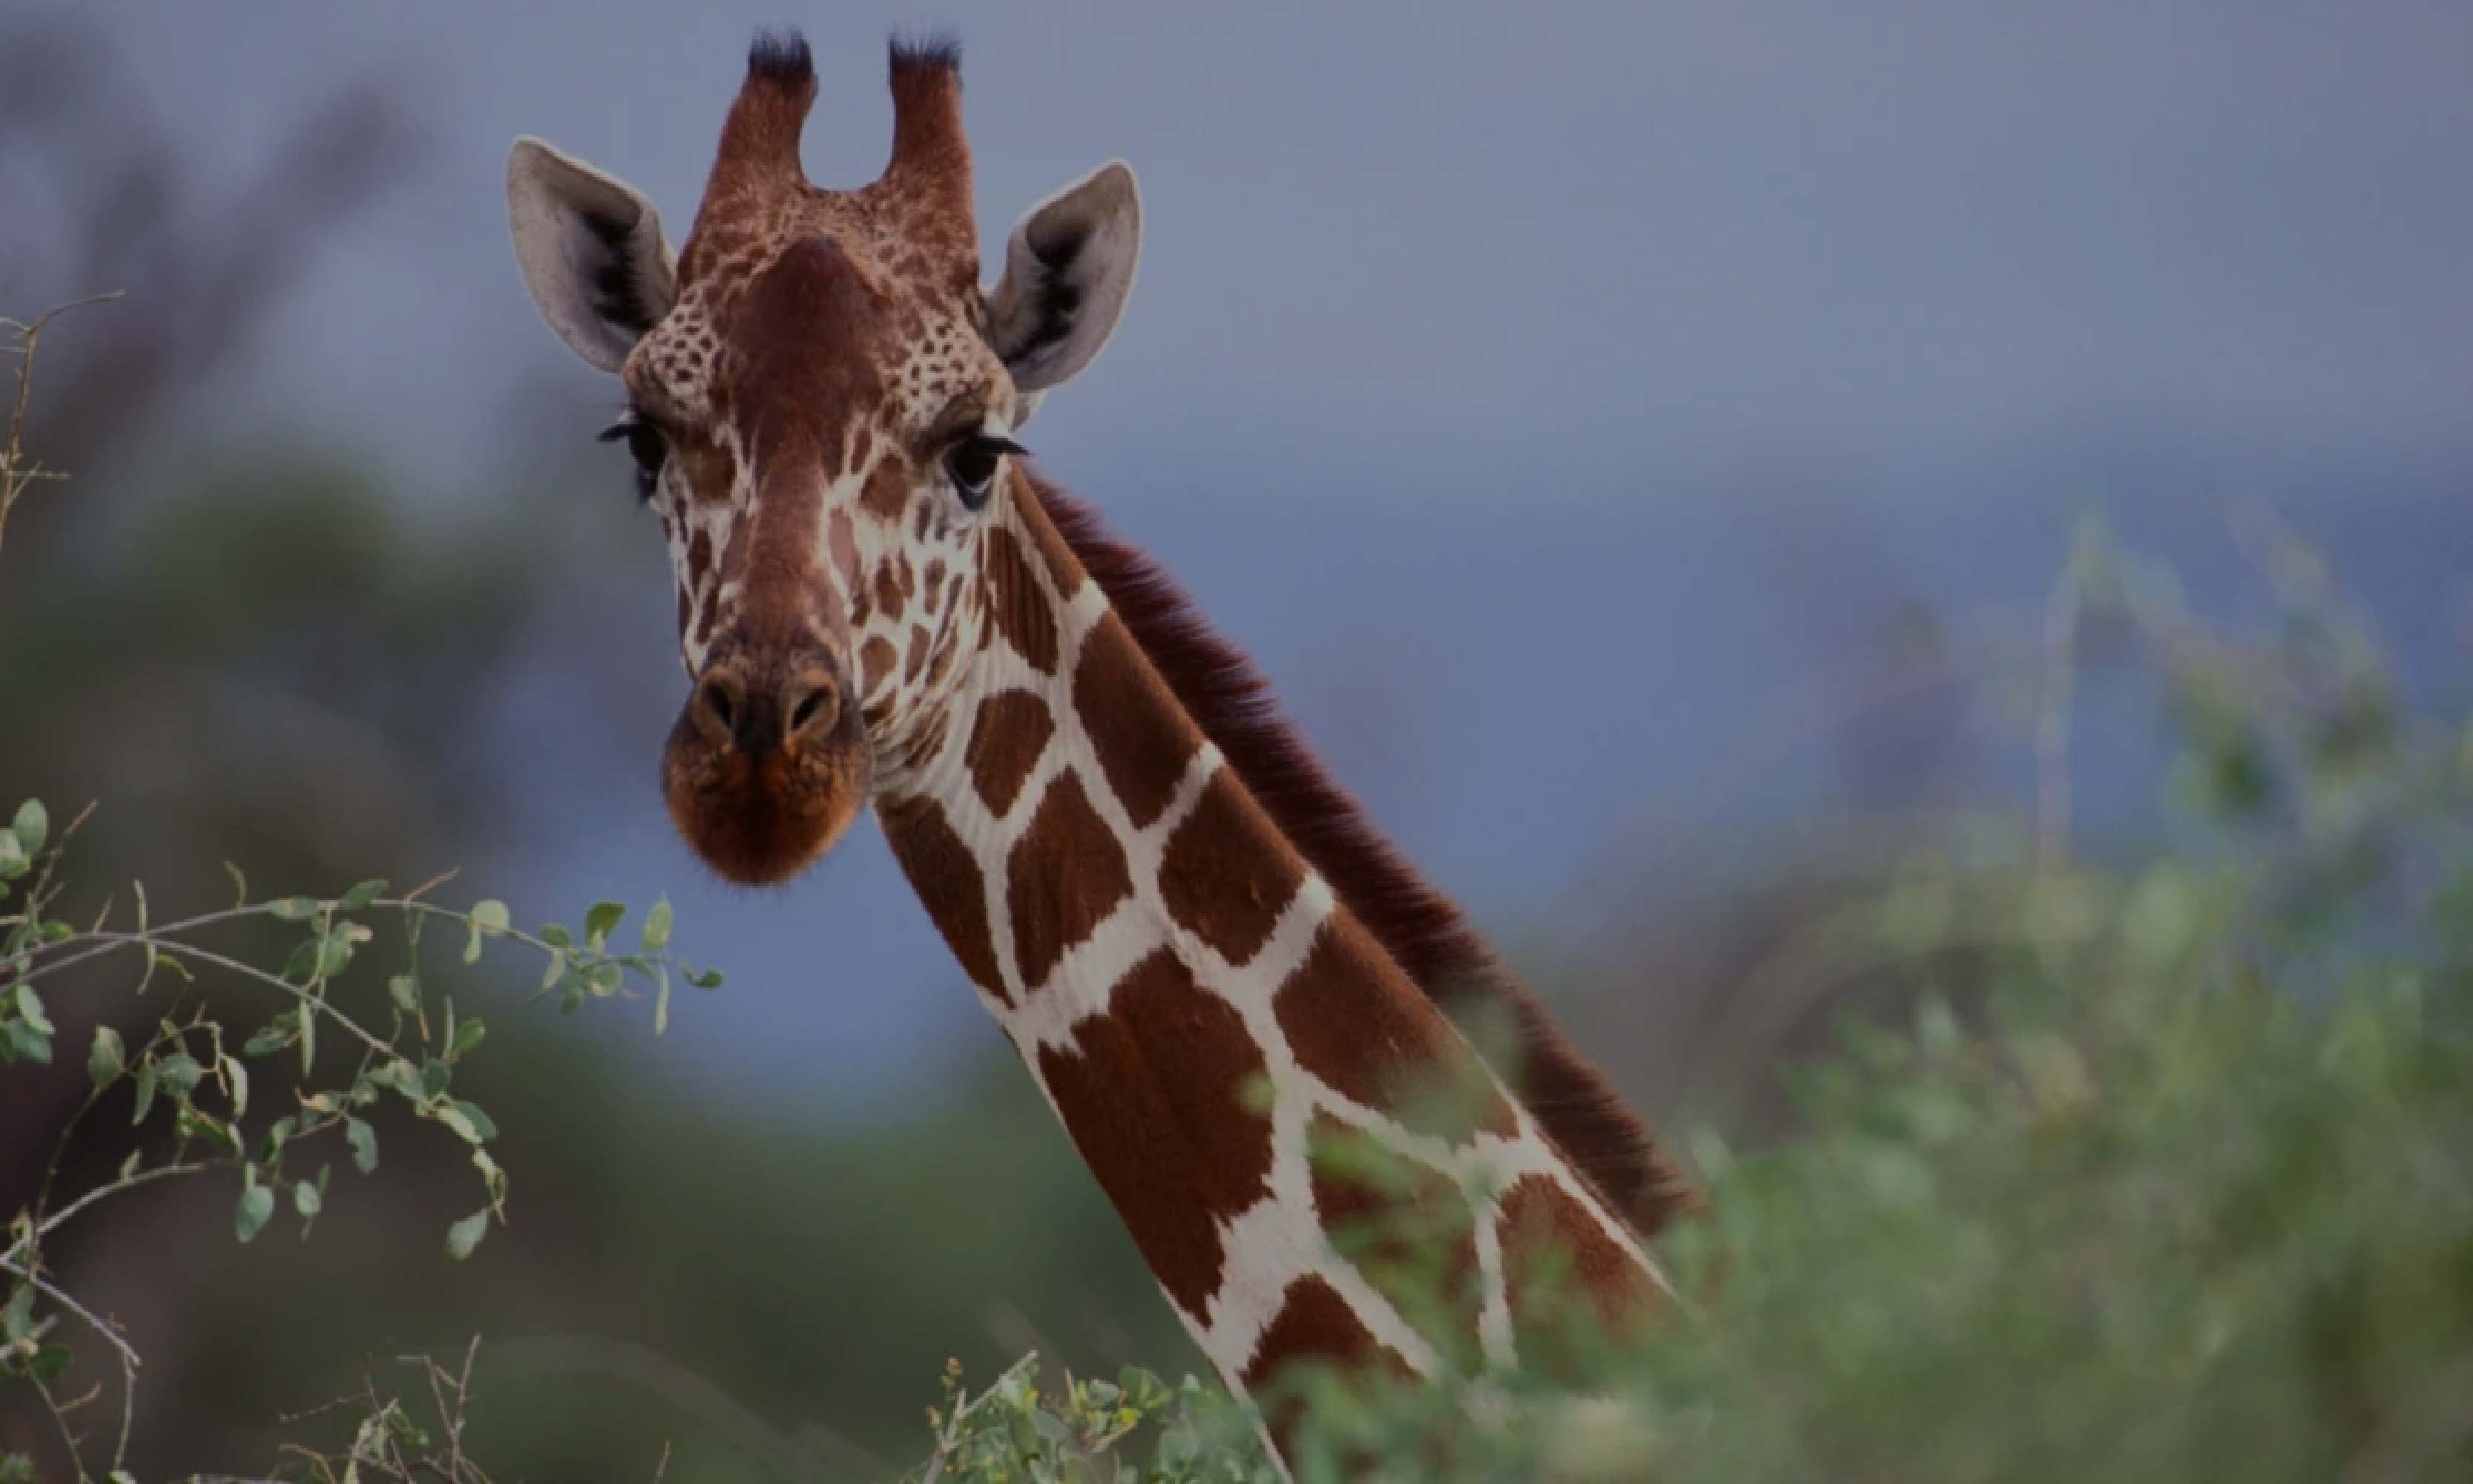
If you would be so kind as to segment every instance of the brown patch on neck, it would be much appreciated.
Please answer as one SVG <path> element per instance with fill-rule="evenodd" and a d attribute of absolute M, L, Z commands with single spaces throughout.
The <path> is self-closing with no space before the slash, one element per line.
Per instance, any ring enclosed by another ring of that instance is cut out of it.
<path fill-rule="evenodd" d="M 1542 1175 L 1528 1175 L 1504 1191 L 1497 1207 L 1505 1290 L 1520 1364 L 1544 1374 L 1574 1378 L 1584 1374 L 1592 1349 L 1635 1329 L 1660 1307 L 1660 1292 L 1640 1266 L 1572 1196 Z"/>
<path fill-rule="evenodd" d="M 1309 1127 L 1310 1186 L 1317 1214 L 1334 1245 L 1418 1332 L 1456 1368 L 1471 1372 L 1483 1360 L 1479 1320 L 1483 1301 L 1475 1242 L 1475 1213 L 1460 1188 L 1440 1171 L 1390 1152 L 1327 1113 L 1318 1113 Z"/>
<path fill-rule="evenodd" d="M 1253 798 L 1424 994 L 1466 1028 L 1506 1016 L 1517 1037 L 1516 1054 L 1497 1070 L 1569 1161 L 1639 1233 L 1651 1233 L 1697 1201 L 1684 1178 L 1598 1072 L 1561 1037 L 1541 1004 L 1496 958 L 1448 898 L 1434 888 L 1378 832 L 1357 803 L 1329 775 L 1278 710 L 1262 677 L 1246 657 L 1211 629 L 1174 582 L 1143 553 L 1115 538 L 1094 512 L 1026 470 L 1015 506 L 1051 567 L 1069 560 L 1094 579 L 1180 705 L 1234 767 Z M 1059 575 L 1060 591 L 1074 585 Z"/>
<path fill-rule="evenodd" d="M 1074 677 L 1073 705 L 1110 787 L 1136 829 L 1148 827 L 1165 810 L 1201 743 L 1201 733 L 1155 672 L 1120 617 L 1111 611 L 1092 626 L 1082 644 Z"/>
<path fill-rule="evenodd" d="M 1221 997 L 1202 990 L 1169 949 L 1159 948 L 1140 962 L 1115 986 L 1107 1014 L 1090 1017 L 1076 1027 L 1071 1053 L 1051 1047 L 1038 1053 L 1039 1073 L 1078 1150 L 1113 1202 L 1160 1283 L 1183 1313 L 1199 1322 L 1220 1285 L 1225 1257 L 1218 1228 L 1267 1195 L 1273 1158 L 1271 1120 L 1249 1102 L 1253 1085 L 1267 1069 L 1238 1013 Z"/>
<path fill-rule="evenodd" d="M 1058 775 L 1044 792 L 1026 830 L 1015 844 L 1007 863 L 1007 894 L 1013 929 L 1016 968 L 1026 992 L 1043 984 L 1069 947 L 1083 942 L 1132 891 L 1124 850 L 1092 806 L 1077 774 L 1068 769 Z"/>
<path fill-rule="evenodd" d="M 1038 582 L 1019 541 L 1001 526 L 991 526 L 986 532 L 982 557 L 995 627 L 1024 661 L 1043 674 L 1054 674 L 1059 655 L 1057 617 Z"/>
<path fill-rule="evenodd" d="M 1261 949 L 1304 879 L 1305 864 L 1259 813 L 1230 768 L 1218 767 L 1188 816 L 1178 825 L 1165 843 L 1159 879 L 1164 903 L 1170 916 L 1235 966 L 1244 966 Z"/>
<path fill-rule="evenodd" d="M 1265 1424 L 1282 1457 L 1293 1460 L 1296 1454 L 1295 1429 L 1306 1412 L 1301 1397 L 1262 1397 L 1283 1368 L 1297 1363 L 1313 1363 L 1358 1375 L 1377 1368 L 1405 1379 L 1414 1373 L 1399 1353 L 1376 1339 L 1339 1293 L 1321 1277 L 1309 1276 L 1295 1280 L 1285 1293 L 1280 1310 L 1263 1331 L 1239 1378 L 1244 1390 L 1265 1404 Z"/>
<path fill-rule="evenodd" d="M 1027 690 L 1006 690 L 985 698 L 978 707 L 966 747 L 965 761 L 981 801 L 999 820 L 1009 811 L 1054 732 L 1054 722 L 1044 700 Z"/>
<path fill-rule="evenodd" d="M 927 911 L 973 984 L 1010 1003 L 997 967 L 987 913 L 982 873 L 936 802 L 923 796 L 882 804 L 877 811 L 888 842 Z"/>
<path fill-rule="evenodd" d="M 1408 1130 L 1454 1143 L 1467 1143 L 1481 1133 L 1513 1138 L 1521 1127 L 1510 1107 L 1464 1037 L 1455 1034 L 1434 1005 L 1420 994 L 1352 913 L 1334 913 L 1319 929 L 1307 958 L 1274 994 L 1273 1011 L 1300 1067 L 1344 1097 L 1389 1114 Z"/>

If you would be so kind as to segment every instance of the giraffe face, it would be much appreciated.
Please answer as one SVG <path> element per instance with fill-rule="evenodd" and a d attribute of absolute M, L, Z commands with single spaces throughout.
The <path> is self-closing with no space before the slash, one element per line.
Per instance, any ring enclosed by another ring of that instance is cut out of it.
<path fill-rule="evenodd" d="M 699 261 L 703 242 L 690 238 L 679 306 L 634 348 L 623 369 L 636 444 L 653 472 L 653 502 L 668 538 L 679 599 L 681 655 L 692 685 L 664 751 L 663 784 L 673 819 L 701 855 L 733 880 L 783 880 L 824 852 L 865 802 L 876 754 L 899 751 L 935 714 L 957 676 L 979 612 L 977 539 L 1011 453 L 1014 382 L 974 324 L 975 284 L 903 278 L 855 233 L 801 227 L 750 254 Z"/>
<path fill-rule="evenodd" d="M 894 51 L 895 155 L 882 179 L 854 192 L 822 191 L 803 179 L 796 145 L 815 85 L 804 44 L 758 41 L 685 249 L 673 260 L 651 203 L 631 188 L 528 139 L 511 156 L 508 185 L 518 256 L 543 316 L 581 356 L 621 377 L 629 411 L 609 436 L 624 440 L 670 548 L 688 694 L 663 752 L 663 793 L 688 844 L 725 877 L 755 884 L 786 880 L 826 852 L 870 799 L 872 778 L 937 735 L 990 606 L 981 536 L 1000 516 L 1016 433 L 1043 394 L 1097 354 L 1130 290 L 1140 213 L 1130 171 L 1112 164 L 1036 207 L 1012 231 L 1001 281 L 982 294 L 954 58 L 948 49 Z"/>

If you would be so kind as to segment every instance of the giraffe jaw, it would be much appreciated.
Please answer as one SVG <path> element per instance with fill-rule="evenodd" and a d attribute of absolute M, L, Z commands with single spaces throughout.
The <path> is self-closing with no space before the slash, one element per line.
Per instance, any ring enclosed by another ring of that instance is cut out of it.
<path fill-rule="evenodd" d="M 828 852 L 868 801 L 873 760 L 854 706 L 828 734 L 808 742 L 793 742 L 755 754 L 711 737 L 684 709 L 665 746 L 662 771 L 665 801 L 675 826 L 693 851 L 723 878 L 746 886 L 784 884 Z"/>

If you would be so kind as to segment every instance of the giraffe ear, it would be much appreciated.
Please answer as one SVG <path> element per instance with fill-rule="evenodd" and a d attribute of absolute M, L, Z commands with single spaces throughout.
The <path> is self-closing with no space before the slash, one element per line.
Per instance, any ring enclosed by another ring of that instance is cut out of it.
<path fill-rule="evenodd" d="M 1034 206 L 1011 229 L 1002 276 L 988 297 L 990 339 L 1026 402 L 1083 370 L 1099 353 L 1116 326 L 1134 283 L 1140 249 L 1140 198 L 1132 170 L 1116 160 Z"/>
<path fill-rule="evenodd" d="M 652 203 L 639 192 L 535 138 L 522 137 L 514 144 L 507 165 L 507 193 L 515 249 L 525 282 L 547 323 L 584 361 L 615 374 L 637 341 L 669 311 L 676 297 L 674 261 Z"/>

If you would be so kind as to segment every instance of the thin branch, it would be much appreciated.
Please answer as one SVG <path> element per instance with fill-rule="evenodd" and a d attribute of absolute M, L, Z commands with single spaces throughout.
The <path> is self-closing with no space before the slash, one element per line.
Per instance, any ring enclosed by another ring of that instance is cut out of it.
<path fill-rule="evenodd" d="M 0 1262 L 17 1260 L 31 1241 L 38 1241 L 85 1209 L 108 1197 L 162 1178 L 204 1173 L 232 1167 L 233 1161 L 218 1161 L 170 1164 L 141 1170 L 88 1191 L 49 1216 L 26 1237 L 22 1237 L 0 1255 Z"/>
<path fill-rule="evenodd" d="M 83 1321 L 120 1352 L 126 1368 L 133 1368 L 141 1363 L 141 1357 L 107 1322 L 86 1308 L 66 1292 L 37 1273 L 31 1271 L 12 1258 L 0 1258 L 0 1271 L 12 1273 L 29 1282 L 38 1291 Z"/>
<path fill-rule="evenodd" d="M 15 388 L 4 443 L 0 443 L 0 540 L 5 540 L 7 517 L 18 499 L 38 480 L 60 480 L 66 476 L 27 461 L 22 438 L 30 402 L 34 365 L 40 337 L 51 322 L 76 309 L 120 299 L 118 290 L 60 305 L 28 323 L 0 316 L 0 325 L 16 337 L 15 354 L 19 357 Z"/>
<path fill-rule="evenodd" d="M 389 1056 L 399 1055 L 392 1042 L 377 1037 L 322 998 L 276 975 L 249 963 L 184 943 L 162 941 L 150 934 L 97 933 L 85 936 L 122 945 L 152 945 L 159 953 L 187 955 L 201 962 L 273 987 L 329 1017 L 374 1051 Z"/>

